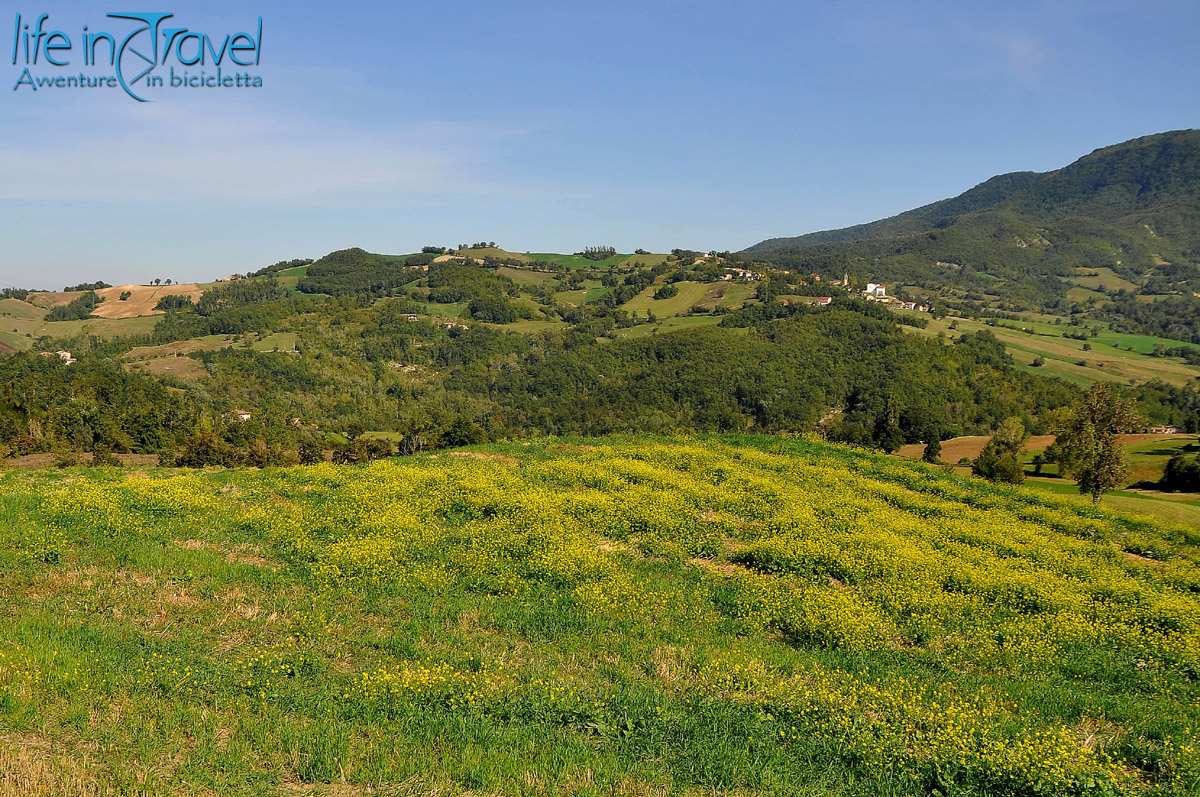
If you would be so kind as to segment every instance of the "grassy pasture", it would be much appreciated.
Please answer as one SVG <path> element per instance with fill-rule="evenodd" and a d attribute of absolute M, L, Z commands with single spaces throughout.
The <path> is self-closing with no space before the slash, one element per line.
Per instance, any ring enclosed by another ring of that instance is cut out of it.
<path fill-rule="evenodd" d="M 194 381 L 207 377 L 209 373 L 202 362 L 189 357 L 164 357 L 160 358 L 147 359 L 129 362 L 124 365 L 126 370 L 158 376 L 169 376 L 188 381 Z"/>
<path fill-rule="evenodd" d="M 2 299 L 0 303 L 0 318 L 13 318 L 18 320 L 37 321 L 43 320 L 46 314 L 46 310 L 28 302 L 15 299 Z"/>
<path fill-rule="evenodd" d="M 927 328 L 904 327 L 916 334 L 936 335 L 942 333 L 950 337 L 982 330 L 989 331 L 1002 341 L 1018 363 L 1024 368 L 1083 386 L 1099 381 L 1115 382 L 1124 384 L 1145 382 L 1157 378 L 1178 386 L 1194 383 L 1200 376 L 1200 368 L 1188 364 L 1179 358 L 1155 357 L 1148 356 L 1156 344 L 1170 347 L 1188 345 L 1151 336 L 1124 334 L 1103 330 L 1094 338 L 1079 340 L 1062 337 L 1062 333 L 1088 329 L 1048 323 L 1041 319 L 1025 321 L 1005 321 L 1001 323 L 1024 327 L 1032 332 L 962 319 L 934 319 L 922 314 L 930 322 Z M 1036 369 L 1032 364 L 1039 356 L 1045 363 Z M 953 322 L 958 329 L 949 328 Z"/>
<path fill-rule="evenodd" d="M 296 350 L 298 338 L 295 332 L 281 332 L 267 335 L 259 339 L 254 339 L 250 346 L 253 350 L 261 352 L 291 352 Z"/>
<path fill-rule="evenodd" d="M 619 337 L 636 338 L 659 334 L 708 326 L 715 326 L 721 322 L 722 317 L 718 315 L 697 315 L 693 316 L 674 316 L 660 319 L 654 323 L 645 323 L 626 328 L 614 330 L 614 334 Z M 744 333 L 746 330 L 738 330 Z"/>
<path fill-rule="evenodd" d="M 524 257 L 534 261 L 547 261 L 568 269 L 583 269 L 587 270 L 598 269 L 603 270 L 613 266 L 620 266 L 631 257 L 630 255 L 618 254 L 600 261 L 595 261 L 578 255 L 553 253 L 526 253 Z M 646 256 L 638 256 L 644 261 Z"/>
<path fill-rule="evenodd" d="M 467 302 L 444 303 L 430 302 L 425 305 L 425 314 L 432 316 L 438 319 L 459 319 L 467 317 Z"/>
<path fill-rule="evenodd" d="M 554 281 L 556 279 L 554 275 L 550 273 L 530 270 L 525 268 L 515 268 L 506 266 L 502 266 L 496 270 L 499 275 L 509 278 L 521 286 L 539 285 Z"/>
<path fill-rule="evenodd" d="M 703 301 L 712 284 L 683 281 L 675 284 L 679 292 L 675 297 L 658 300 L 653 298 L 654 293 L 663 285 L 651 285 L 620 307 L 628 312 L 636 310 L 644 314 L 648 310 L 663 318 L 680 315 Z"/>
<path fill-rule="evenodd" d="M 1138 293 L 1138 286 L 1130 281 L 1119 276 L 1110 268 L 1084 268 L 1076 269 L 1076 275 L 1067 281 L 1080 287 L 1095 291 L 1111 292 L 1117 290 L 1124 290 L 1134 293 Z"/>
<path fill-rule="evenodd" d="M 155 315 L 128 318 L 112 319 L 93 318 L 71 321 L 46 322 L 34 333 L 34 337 L 44 335 L 56 338 L 70 337 L 78 334 L 95 335 L 104 339 L 111 339 L 116 337 L 149 334 L 160 319 Z"/>

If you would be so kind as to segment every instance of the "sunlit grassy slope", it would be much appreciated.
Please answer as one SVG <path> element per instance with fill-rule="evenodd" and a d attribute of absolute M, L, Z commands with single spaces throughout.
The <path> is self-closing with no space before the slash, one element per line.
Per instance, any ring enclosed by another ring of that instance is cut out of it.
<path fill-rule="evenodd" d="M 1099 331 L 1097 337 L 1080 340 L 1062 337 L 1064 332 L 1079 333 L 1080 329 L 1064 324 L 1053 324 L 1053 316 L 1033 316 L 1021 321 L 1006 321 L 1001 325 L 992 326 L 982 322 L 959 319 L 934 319 L 914 311 L 905 311 L 908 316 L 925 318 L 930 323 L 925 328 L 905 327 L 911 333 L 932 336 L 944 334 L 951 338 L 986 330 L 999 339 L 1021 368 L 1060 379 L 1079 386 L 1087 386 L 1096 382 L 1142 383 L 1158 379 L 1177 386 L 1192 384 L 1200 377 L 1200 368 L 1186 363 L 1180 358 L 1151 356 L 1156 345 L 1166 348 L 1190 347 L 1194 344 L 1137 334 Z M 1042 362 L 1041 366 L 1032 366 L 1039 357 Z"/>
<path fill-rule="evenodd" d="M 501 445 L 359 466 L 156 476 L 113 470 L 5 474 L 0 483 L 0 793 L 21 793 L 354 794 L 619 794 L 1021 795 L 1194 794 L 1200 774 L 1200 573 L 1196 530 L 1160 528 L 1030 491 L 997 487 L 908 462 L 801 440 L 717 438 L 673 440 L 617 439 Z"/>

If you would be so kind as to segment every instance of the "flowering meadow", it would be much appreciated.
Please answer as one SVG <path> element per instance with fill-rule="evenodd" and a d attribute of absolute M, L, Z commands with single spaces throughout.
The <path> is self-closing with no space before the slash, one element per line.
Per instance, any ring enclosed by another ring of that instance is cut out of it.
<path fill-rule="evenodd" d="M 953 475 L 931 467 L 802 439 L 716 437 L 559 440 L 488 446 L 354 466 L 160 473 L 105 468 L 0 475 L 0 794 L 441 794 L 1186 795 L 1200 792 L 1200 530 L 1165 527 L 1068 500 Z"/>

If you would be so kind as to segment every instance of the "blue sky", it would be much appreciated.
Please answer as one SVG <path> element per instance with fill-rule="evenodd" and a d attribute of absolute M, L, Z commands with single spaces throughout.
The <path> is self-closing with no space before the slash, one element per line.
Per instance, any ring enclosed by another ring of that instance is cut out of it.
<path fill-rule="evenodd" d="M 620 249 L 738 249 L 761 240 L 868 221 L 955 194 L 999 172 L 1055 169 L 1098 147 L 1146 134 L 1200 125 L 1199 5 L 1195 2 L 1015 2 L 1002 4 L 859 2 L 465 2 L 167 2 L 143 9 L 175 12 L 174 24 L 219 37 L 264 24 L 260 90 L 160 89 L 143 105 L 114 90 L 10 91 L 20 72 L 7 55 L 1 66 L 9 85 L 0 98 L 0 284 L 46 288 L 88 278 L 118 284 L 160 278 L 200 280 L 351 246 L 392 253 L 489 239 L 515 251 L 572 251 L 600 243 Z M 15 15 L 51 14 L 49 24 L 65 30 L 121 28 L 104 16 L 127 6 L 57 0 L 0 12 L 0 40 L 10 54 Z"/>

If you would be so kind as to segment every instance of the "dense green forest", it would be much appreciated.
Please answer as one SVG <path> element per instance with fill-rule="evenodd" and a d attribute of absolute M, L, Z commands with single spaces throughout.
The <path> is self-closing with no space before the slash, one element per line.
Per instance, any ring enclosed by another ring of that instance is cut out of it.
<path fill-rule="evenodd" d="M 1139 301 L 1134 295 L 1122 294 L 1115 297 L 1112 303 L 1099 310 L 1097 314 L 1112 321 L 1116 330 L 1145 333 L 1187 342 L 1200 343 L 1200 300 L 1195 297 L 1169 297 L 1150 303 Z"/>
<path fill-rule="evenodd" d="M 304 293 L 338 296 L 360 293 L 368 293 L 381 296 L 411 281 L 415 275 L 412 269 L 431 263 L 434 256 L 427 254 L 420 254 L 407 257 L 398 257 L 372 254 L 358 248 L 335 251 L 310 265 L 305 276 L 298 284 L 298 289 Z"/>
<path fill-rule="evenodd" d="M 412 450 L 467 441 L 549 434 L 707 431 L 820 432 L 831 439 L 879 446 L 988 431 L 1006 417 L 1017 416 L 1034 431 L 1044 429 L 1047 412 L 1072 402 L 1077 390 L 1055 380 L 1021 372 L 990 331 L 964 336 L 954 342 L 905 334 L 898 317 L 878 305 L 843 297 L 833 308 L 759 303 L 724 315 L 720 325 L 628 340 L 616 335 L 626 316 L 599 298 L 580 309 L 577 324 L 530 334 L 488 325 L 446 329 L 428 320 L 412 320 L 413 298 L 379 300 L 363 295 L 319 299 L 287 298 L 273 280 L 235 282 L 213 289 L 194 308 L 168 312 L 146 338 L 67 340 L 81 359 L 76 367 L 29 353 L 0 360 L 0 378 L 8 387 L 0 436 L 14 453 L 95 448 L 178 456 L 203 431 L 243 450 L 255 445 L 296 450 L 304 441 L 350 443 L 369 430 L 393 434 L 392 441 Z M 185 381 L 127 373 L 119 359 L 138 345 L 160 345 L 215 334 L 242 336 L 270 330 L 297 335 L 297 352 L 289 356 L 235 345 L 194 353 L 204 377 Z M 455 266 L 430 273 L 430 293 L 449 288 L 457 300 L 470 295 L 506 300 L 509 281 L 482 267 Z M 1168 394 L 1154 399 L 1172 410 L 1186 398 Z M 252 411 L 249 423 L 231 419 L 235 408 Z"/>
<path fill-rule="evenodd" d="M 108 358 L 86 358 L 68 368 L 58 359 L 23 353 L 0 359 L 0 383 L 4 390 L 0 403 L 0 452 L 15 455 L 69 449 L 92 451 L 99 448 L 117 452 L 154 453 L 170 449 L 184 440 L 200 419 L 197 401 L 150 378 L 128 373 Z"/>

